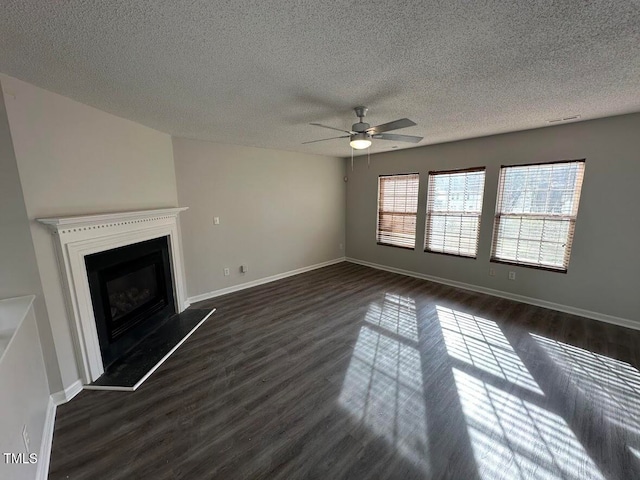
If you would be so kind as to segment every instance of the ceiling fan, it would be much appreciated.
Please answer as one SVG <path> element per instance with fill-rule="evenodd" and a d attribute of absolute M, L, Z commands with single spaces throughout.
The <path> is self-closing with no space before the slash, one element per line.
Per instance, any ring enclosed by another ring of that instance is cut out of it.
<path fill-rule="evenodd" d="M 347 135 L 305 142 L 303 144 L 342 138 L 350 138 L 350 144 L 352 148 L 360 150 L 368 148 L 371 144 L 373 139 L 418 143 L 423 139 L 423 137 L 383 133 L 390 131 L 404 128 L 416 125 L 416 123 L 406 118 L 400 119 L 373 127 L 363 121 L 367 113 L 368 108 L 364 106 L 359 106 L 354 108 L 355 114 L 359 118 L 359 122 L 353 124 L 351 130 L 345 130 L 317 123 L 311 123 L 311 125 L 317 126 L 346 133 Z"/>

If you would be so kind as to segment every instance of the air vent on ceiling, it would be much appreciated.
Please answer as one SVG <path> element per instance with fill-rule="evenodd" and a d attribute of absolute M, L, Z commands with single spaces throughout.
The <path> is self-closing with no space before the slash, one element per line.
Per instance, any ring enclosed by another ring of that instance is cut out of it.
<path fill-rule="evenodd" d="M 580 119 L 580 115 L 575 115 L 571 116 L 548 120 L 547 121 L 548 124 L 552 124 L 564 122 L 574 121 Z"/>

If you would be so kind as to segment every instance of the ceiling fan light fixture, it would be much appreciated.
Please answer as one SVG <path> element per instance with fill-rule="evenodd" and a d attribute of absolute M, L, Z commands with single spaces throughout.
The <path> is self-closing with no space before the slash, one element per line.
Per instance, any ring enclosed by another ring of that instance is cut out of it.
<path fill-rule="evenodd" d="M 351 130 L 347 130 L 317 123 L 310 123 L 312 125 L 348 134 L 338 137 L 302 142 L 304 144 L 314 143 L 322 141 L 346 138 L 350 138 L 350 145 L 352 149 L 361 150 L 369 148 L 372 143 L 372 139 L 400 142 L 418 143 L 424 139 L 422 137 L 407 135 L 390 134 L 386 132 L 414 126 L 417 124 L 407 118 L 400 119 L 372 127 L 367 123 L 363 121 L 368 109 L 362 105 L 354 109 L 359 122 L 353 124 Z"/>
<path fill-rule="evenodd" d="M 369 137 L 366 133 L 362 132 L 363 133 L 358 133 L 351 136 L 350 141 L 350 146 L 354 149 L 359 150 L 369 148 L 372 142 Z"/>

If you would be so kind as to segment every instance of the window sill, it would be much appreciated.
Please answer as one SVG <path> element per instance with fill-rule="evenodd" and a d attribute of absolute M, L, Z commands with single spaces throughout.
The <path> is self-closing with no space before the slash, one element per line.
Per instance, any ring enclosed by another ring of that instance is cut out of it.
<path fill-rule="evenodd" d="M 567 269 L 545 266 L 529 264 L 492 258 L 490 260 L 491 263 L 495 263 L 508 265 L 521 267 L 547 271 L 566 274 L 567 273 Z"/>
<path fill-rule="evenodd" d="M 397 248 L 405 250 L 415 250 L 415 247 L 409 247 L 396 245 L 385 243 L 377 242 L 377 245 L 389 247 Z"/>
<path fill-rule="evenodd" d="M 450 253 L 446 252 L 433 251 L 425 248 L 424 252 L 427 253 L 442 255 L 461 258 L 471 259 L 476 260 L 477 256 L 466 255 Z"/>

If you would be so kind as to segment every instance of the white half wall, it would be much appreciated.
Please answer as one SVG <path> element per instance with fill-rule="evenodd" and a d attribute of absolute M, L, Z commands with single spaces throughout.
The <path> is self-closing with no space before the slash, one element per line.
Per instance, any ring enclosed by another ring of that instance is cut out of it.
<path fill-rule="evenodd" d="M 0 453 L 27 453 L 22 436 L 22 428 L 26 425 L 30 441 L 30 453 L 39 454 L 46 445 L 44 436 L 49 400 L 49 383 L 52 378 L 60 384 L 60 378 L 56 367 L 46 369 L 40 338 L 49 339 L 49 356 L 55 363 L 55 354 L 32 240 L 5 108 L 4 95 L 0 95 Z M 4 456 L 0 460 L 0 478 L 29 479 L 34 478 L 37 465 L 6 464 Z M 21 297 L 13 300 L 6 300 L 11 297 Z"/>
<path fill-rule="evenodd" d="M 59 379 L 50 383 L 51 392 L 65 390 L 79 379 L 53 241 L 45 226 L 35 222 L 36 218 L 159 208 L 177 206 L 177 197 L 171 140 L 169 135 L 101 111 L 2 74 L 0 80 L 4 94 L 8 119 L 21 183 L 51 328 L 52 338 L 42 338 L 46 362 L 55 364 L 59 370 Z M 48 357 L 47 352 L 55 352 L 55 358 Z"/>
<path fill-rule="evenodd" d="M 33 306 L 34 295 L 0 300 L 0 454 L 9 453 L 27 455 L 33 453 L 37 455 L 47 454 L 46 444 L 42 449 L 43 443 L 48 444 L 47 418 L 50 400 L 43 356 L 38 340 L 38 332 Z M 3 455 L 0 459 L 0 478 L 16 480 L 30 480 L 36 477 L 38 467 L 37 463 L 9 463 Z M 26 428 L 29 441 L 28 452 L 23 437 L 23 428 Z M 5 335 L 13 329 L 9 343 L 4 345 Z"/>
<path fill-rule="evenodd" d="M 502 292 L 519 295 L 609 316 L 640 322 L 639 256 L 640 228 L 638 209 L 640 202 L 640 113 L 564 125 L 379 154 L 371 156 L 371 168 L 367 168 L 366 158 L 356 158 L 354 172 L 348 171 L 347 198 L 347 257 L 358 260 Z M 586 158 L 585 174 L 568 274 L 498 264 L 489 262 L 498 179 L 500 166 Z M 427 181 L 429 171 L 464 168 L 486 166 L 486 181 L 477 260 L 423 252 L 425 224 Z M 420 177 L 416 246 L 414 251 L 376 245 L 377 191 L 377 177 L 384 174 L 418 172 Z M 516 272 L 516 281 L 507 280 L 510 269 Z M 496 277 L 489 276 L 489 267 L 495 267 Z"/>
<path fill-rule="evenodd" d="M 336 259 L 344 256 L 345 185 L 344 180 L 345 167 L 343 159 L 274 150 L 213 143 L 173 137 L 173 141 L 179 201 L 190 209 L 180 215 L 188 293 L 189 297 L 204 297 L 208 293 Z M 242 264 L 249 266 L 246 274 L 239 271 Z M 223 276 L 224 268 L 229 268 L 230 276 Z M 219 217 L 221 223 L 214 225 L 214 217 Z"/>

